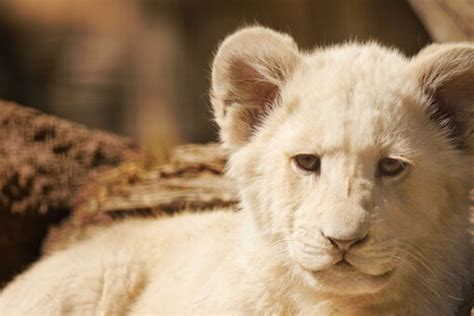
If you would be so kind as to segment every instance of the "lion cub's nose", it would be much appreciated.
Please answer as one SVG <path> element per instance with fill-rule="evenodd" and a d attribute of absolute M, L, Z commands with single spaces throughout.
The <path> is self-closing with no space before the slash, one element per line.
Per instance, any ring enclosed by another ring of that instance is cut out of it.
<path fill-rule="evenodd" d="M 352 239 L 339 239 L 327 236 L 325 236 L 331 243 L 333 246 L 343 252 L 347 252 L 353 245 L 362 243 L 367 237 L 367 235 L 365 235 L 365 236 Z"/>

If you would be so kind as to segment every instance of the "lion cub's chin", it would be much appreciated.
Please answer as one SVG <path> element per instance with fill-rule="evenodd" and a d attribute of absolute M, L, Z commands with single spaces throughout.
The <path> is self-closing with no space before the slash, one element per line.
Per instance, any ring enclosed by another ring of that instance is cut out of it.
<path fill-rule="evenodd" d="M 362 272 L 358 269 L 345 261 L 343 261 L 322 270 L 314 271 L 308 270 L 300 266 L 300 272 L 303 276 L 304 280 L 312 287 L 317 289 L 318 291 L 339 296 L 356 296 L 376 293 L 388 287 L 391 283 L 395 270 L 389 270 L 383 273 L 376 275 L 367 274 Z"/>

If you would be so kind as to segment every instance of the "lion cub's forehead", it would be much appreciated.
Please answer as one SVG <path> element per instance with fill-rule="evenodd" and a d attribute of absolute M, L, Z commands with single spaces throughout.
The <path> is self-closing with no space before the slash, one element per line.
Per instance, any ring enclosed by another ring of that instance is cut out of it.
<path fill-rule="evenodd" d="M 316 146 L 335 149 L 339 147 L 366 148 L 390 145 L 390 135 L 403 127 L 403 118 L 406 113 L 406 100 L 410 93 L 406 83 L 407 60 L 397 52 L 374 45 L 348 45 L 308 55 L 304 63 L 286 89 L 283 101 L 293 107 L 292 114 L 285 124 L 289 125 L 285 137 L 296 146 Z"/>

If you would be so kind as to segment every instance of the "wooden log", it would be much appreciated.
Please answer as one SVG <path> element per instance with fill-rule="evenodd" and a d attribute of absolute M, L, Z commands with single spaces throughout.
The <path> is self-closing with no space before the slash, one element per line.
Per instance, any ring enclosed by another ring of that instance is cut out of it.
<path fill-rule="evenodd" d="M 126 163 L 118 168 L 101 173 L 76 194 L 74 211 L 71 217 L 61 225 L 52 228 L 43 248 L 43 253 L 48 253 L 62 249 L 75 242 L 87 237 L 93 232 L 118 220 L 130 217 L 155 217 L 186 210 L 204 210 L 219 207 L 235 207 L 237 203 L 237 192 L 232 182 L 222 176 L 225 165 L 225 155 L 217 144 L 187 145 L 176 148 L 172 153 L 169 163 L 160 166 L 152 165 L 144 166 L 141 162 L 135 163 Z"/>
<path fill-rule="evenodd" d="M 470 0 L 407 0 L 424 25 L 434 40 L 439 42 L 460 41 L 474 41 L 474 2 Z"/>

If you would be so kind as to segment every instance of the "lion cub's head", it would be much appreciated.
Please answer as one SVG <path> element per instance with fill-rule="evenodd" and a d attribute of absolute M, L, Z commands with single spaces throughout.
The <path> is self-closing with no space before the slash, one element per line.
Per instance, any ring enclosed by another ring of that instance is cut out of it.
<path fill-rule="evenodd" d="M 374 44 L 348 44 L 308 53 L 300 52 L 290 36 L 259 27 L 241 30 L 227 38 L 219 48 L 213 64 L 212 101 L 224 146 L 230 151 L 229 172 L 238 181 L 244 210 L 253 213 L 256 226 L 266 239 L 281 246 L 282 255 L 286 257 L 294 272 L 308 284 L 329 293 L 350 294 L 374 293 L 423 269 L 434 273 L 428 277 L 437 279 L 437 261 L 454 261 L 450 256 L 466 251 L 465 227 L 466 223 L 465 203 L 472 176 L 471 169 L 474 87 L 474 47 L 468 44 L 432 45 L 410 60 L 394 50 Z M 465 265 L 468 258 L 456 258 Z"/>

